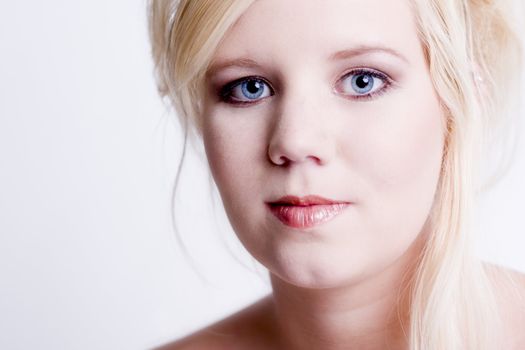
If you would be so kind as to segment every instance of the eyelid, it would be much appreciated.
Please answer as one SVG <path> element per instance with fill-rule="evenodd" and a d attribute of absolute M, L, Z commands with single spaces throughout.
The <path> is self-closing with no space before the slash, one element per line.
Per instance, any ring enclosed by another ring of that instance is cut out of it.
<path fill-rule="evenodd" d="M 342 76 L 339 80 L 339 81 L 349 76 L 354 75 L 372 75 L 372 76 L 384 79 L 386 81 L 393 82 L 393 79 L 387 74 L 379 70 L 371 68 L 363 67 L 357 67 L 351 69 L 342 75 Z"/>

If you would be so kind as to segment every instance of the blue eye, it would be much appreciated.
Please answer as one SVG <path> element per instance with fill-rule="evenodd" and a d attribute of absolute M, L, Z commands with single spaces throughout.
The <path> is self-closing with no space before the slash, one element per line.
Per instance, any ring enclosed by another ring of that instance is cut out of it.
<path fill-rule="evenodd" d="M 343 90 L 343 94 L 352 96 L 357 99 L 362 98 L 370 98 L 384 91 L 390 83 L 389 79 L 385 74 L 372 70 L 359 69 L 348 74 L 342 79 Z M 351 79 L 345 79 L 349 77 Z M 346 91 L 350 90 L 350 92 Z"/>
<path fill-rule="evenodd" d="M 341 91 L 336 91 L 355 100 L 363 99 L 370 99 L 387 91 L 389 87 L 393 84 L 391 79 L 384 73 L 371 69 L 357 68 L 342 77 L 340 81 L 343 87 Z M 268 82 L 263 78 L 254 76 L 245 77 L 229 83 L 220 89 L 219 96 L 222 101 L 230 104 L 239 105 L 249 105 L 257 103 L 267 97 L 275 95 Z"/>
<path fill-rule="evenodd" d="M 265 97 L 271 96 L 272 94 L 268 85 L 262 78 L 250 77 L 235 81 L 227 85 L 221 90 L 220 95 L 223 100 L 230 103 L 236 103 L 240 104 L 247 103 L 253 103 Z"/>

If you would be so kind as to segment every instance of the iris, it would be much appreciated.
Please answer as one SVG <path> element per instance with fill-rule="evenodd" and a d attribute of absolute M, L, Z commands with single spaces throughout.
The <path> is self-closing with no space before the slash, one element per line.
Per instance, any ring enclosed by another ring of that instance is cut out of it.
<path fill-rule="evenodd" d="M 243 82 L 240 84 L 241 88 L 241 90 L 244 96 L 250 99 L 256 99 L 260 97 L 264 91 L 264 87 L 263 83 L 257 80 L 250 80 Z"/>
<path fill-rule="evenodd" d="M 360 94 L 365 94 L 369 92 L 373 88 L 374 84 L 374 77 L 368 74 L 362 74 L 358 75 L 354 75 L 351 80 L 352 87 L 354 91 Z"/>

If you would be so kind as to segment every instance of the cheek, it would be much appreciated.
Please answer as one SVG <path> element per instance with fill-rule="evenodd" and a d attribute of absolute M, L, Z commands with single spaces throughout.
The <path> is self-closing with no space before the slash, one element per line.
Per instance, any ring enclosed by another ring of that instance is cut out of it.
<path fill-rule="evenodd" d="M 264 143 L 262 129 L 257 123 L 248 122 L 250 115 L 242 115 L 242 111 L 235 113 L 222 111 L 218 108 L 213 111 L 208 112 L 205 116 L 203 124 L 203 139 L 207 158 L 212 174 L 226 206 L 237 201 L 239 196 L 246 192 L 259 177 L 254 162 L 264 161 L 261 157 L 264 149 Z"/>
<path fill-rule="evenodd" d="M 208 113 L 203 123 L 203 138 L 207 159 L 215 182 L 219 191 L 226 214 L 238 238 L 251 254 L 261 259 L 263 247 L 265 243 L 264 236 L 260 233 L 264 231 L 264 213 L 262 205 L 246 205 L 252 203 L 255 195 L 255 199 L 262 199 L 256 196 L 264 193 L 264 184 L 268 179 L 268 174 L 264 172 L 265 152 L 265 130 L 264 120 L 259 114 L 257 119 L 247 110 L 223 110 L 216 108 L 212 113 Z"/>
<path fill-rule="evenodd" d="M 346 147 L 356 153 L 346 155 L 354 164 L 363 187 L 363 213 L 367 223 L 386 239 L 395 239 L 398 244 L 404 244 L 399 235 L 409 240 L 419 233 L 430 212 L 439 179 L 444 142 L 444 126 L 443 113 L 437 98 L 433 93 L 422 95 L 406 94 L 407 98 L 397 98 L 394 105 L 377 110 L 372 117 L 373 122 L 368 121 L 368 125 L 360 129 L 359 138 Z M 396 235 L 392 236 L 392 230 L 396 230 Z"/>
<path fill-rule="evenodd" d="M 385 192 L 401 187 L 406 188 L 414 188 L 418 183 L 425 186 L 425 179 L 433 183 L 436 174 L 439 170 L 443 151 L 443 132 L 441 126 L 441 113 L 438 107 L 431 109 L 428 104 L 424 106 L 412 105 L 410 109 L 396 111 L 396 115 L 390 115 L 392 122 L 386 122 L 384 128 L 376 128 L 371 138 L 376 140 L 370 148 L 370 154 L 375 161 L 370 163 L 371 171 L 375 174 L 371 177 L 377 181 L 378 188 L 382 187 Z"/>

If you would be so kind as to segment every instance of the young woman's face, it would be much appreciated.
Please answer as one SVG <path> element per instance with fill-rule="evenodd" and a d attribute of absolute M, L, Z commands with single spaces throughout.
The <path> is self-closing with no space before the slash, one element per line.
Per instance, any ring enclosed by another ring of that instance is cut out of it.
<path fill-rule="evenodd" d="M 298 286 L 321 288 L 340 285 L 385 270 L 401 258 L 423 230 L 432 205 L 439 177 L 444 144 L 445 117 L 432 85 L 409 2 L 404 0 L 266 0 L 254 2 L 220 43 L 207 76 L 207 94 L 204 102 L 203 135 L 208 160 L 228 216 L 237 235 L 248 251 L 274 275 Z M 303 197 L 314 194 L 339 204 L 313 205 L 317 201 L 278 203 L 285 196 Z"/>

